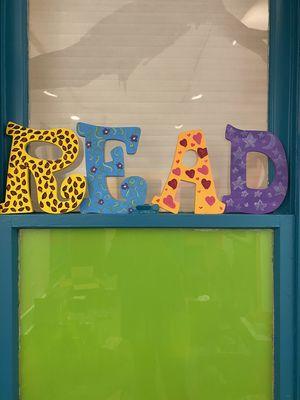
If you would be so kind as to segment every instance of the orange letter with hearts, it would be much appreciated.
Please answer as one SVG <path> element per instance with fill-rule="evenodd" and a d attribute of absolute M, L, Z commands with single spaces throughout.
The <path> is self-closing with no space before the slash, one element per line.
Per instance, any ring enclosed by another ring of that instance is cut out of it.
<path fill-rule="evenodd" d="M 225 204 L 217 198 L 216 192 L 211 170 L 204 133 L 198 131 L 190 131 L 179 134 L 172 169 L 169 175 L 168 180 L 165 185 L 161 196 L 155 196 L 152 201 L 153 204 L 158 204 L 163 209 L 173 213 L 177 214 L 180 206 L 180 202 L 175 200 L 175 196 L 178 189 L 180 181 L 186 181 L 196 184 L 195 195 L 195 199 L 194 214 L 223 214 L 225 209 Z M 194 167 L 190 168 L 185 167 L 182 162 L 184 155 L 188 150 L 194 150 L 197 154 L 197 161 Z"/>

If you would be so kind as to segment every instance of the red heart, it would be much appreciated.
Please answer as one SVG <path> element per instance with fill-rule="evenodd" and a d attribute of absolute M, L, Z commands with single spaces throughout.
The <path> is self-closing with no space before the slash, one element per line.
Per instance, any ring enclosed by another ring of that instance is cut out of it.
<path fill-rule="evenodd" d="M 205 199 L 208 204 L 208 205 L 212 206 L 215 202 L 215 197 L 213 196 L 207 196 Z"/>
<path fill-rule="evenodd" d="M 181 172 L 180 168 L 176 168 L 172 170 L 173 173 L 178 176 L 182 173 Z"/>
<path fill-rule="evenodd" d="M 176 204 L 175 204 L 171 195 L 169 195 L 163 199 L 163 203 L 169 207 L 171 208 L 175 208 L 176 206 Z"/>
<path fill-rule="evenodd" d="M 175 179 L 171 179 L 173 180 L 168 181 L 168 184 L 171 188 L 176 189 L 177 185 L 177 180 Z"/>
<path fill-rule="evenodd" d="M 197 169 L 197 171 L 204 175 L 207 175 L 209 171 L 208 167 L 205 165 L 203 165 L 203 166 Z"/>
<path fill-rule="evenodd" d="M 186 139 L 183 139 L 179 142 L 182 146 L 186 147 L 187 145 L 187 140 Z"/>
<path fill-rule="evenodd" d="M 201 181 L 202 185 L 205 189 L 208 189 L 210 186 L 211 185 L 211 181 L 209 180 L 207 180 L 203 178 Z"/>
<path fill-rule="evenodd" d="M 202 137 L 201 133 L 197 133 L 196 135 L 193 135 L 193 139 L 195 140 L 197 144 L 200 144 L 202 139 Z"/>
<path fill-rule="evenodd" d="M 194 147 L 195 145 L 195 143 L 191 143 L 191 146 Z"/>
<path fill-rule="evenodd" d="M 199 148 L 198 147 L 197 152 L 200 158 L 205 158 L 203 157 L 207 156 L 208 152 L 207 153 L 207 148 Z"/>
<path fill-rule="evenodd" d="M 195 174 L 195 170 L 193 169 L 189 170 L 185 171 L 185 172 L 188 177 L 193 178 Z"/>

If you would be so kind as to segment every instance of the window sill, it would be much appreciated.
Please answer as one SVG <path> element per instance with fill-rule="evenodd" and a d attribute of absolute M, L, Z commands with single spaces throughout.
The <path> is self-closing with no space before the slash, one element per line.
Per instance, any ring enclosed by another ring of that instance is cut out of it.
<path fill-rule="evenodd" d="M 164 212 L 155 214 L 136 214 L 132 215 L 118 214 L 105 215 L 95 214 L 85 214 L 75 213 L 59 215 L 53 215 L 41 213 L 10 215 L 0 215 L 0 225 L 6 225 L 15 228 L 123 228 L 127 227 L 132 228 L 203 228 L 209 229 L 246 228 L 278 228 L 284 223 L 292 223 L 294 219 L 294 215 L 284 214 L 286 215 L 270 214 L 259 215 L 249 214 L 231 214 L 209 215 L 196 215 L 192 213 L 180 213 L 176 215 Z"/>

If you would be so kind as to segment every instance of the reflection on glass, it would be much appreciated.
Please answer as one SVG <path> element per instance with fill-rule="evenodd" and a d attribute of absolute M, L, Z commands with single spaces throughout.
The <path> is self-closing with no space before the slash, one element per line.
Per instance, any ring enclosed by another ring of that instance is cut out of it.
<path fill-rule="evenodd" d="M 48 1 L 30 0 L 30 118 L 32 127 L 47 129 L 52 126 L 75 127 L 77 119 L 98 125 L 125 126 L 139 126 L 143 132 L 137 155 L 126 157 L 126 175 L 140 175 L 149 182 L 148 201 L 161 190 L 170 169 L 178 133 L 186 130 L 201 129 L 205 132 L 217 188 L 219 196 L 229 192 L 229 172 L 230 146 L 224 137 L 226 123 L 230 123 L 242 129 L 266 130 L 267 126 L 268 59 L 268 0 L 93 0 L 83 1 L 55 0 Z M 193 211 L 192 184 L 181 184 L 182 211 Z M 249 178 L 254 188 L 267 176 L 258 174 L 256 157 L 249 163 L 250 173 Z M 117 178 L 110 178 L 110 187 L 114 195 L 118 195 L 116 188 Z M 81 172 L 85 172 L 84 160 L 76 165 Z M 36 153 L 46 158 L 47 152 L 40 148 Z"/>
<path fill-rule="evenodd" d="M 217 230 L 125 229 L 65 230 L 27 230 L 20 233 L 20 396 L 21 400 L 207 400 L 271 400 L 273 376 L 272 323 L 273 316 L 272 259 L 273 231 Z"/>

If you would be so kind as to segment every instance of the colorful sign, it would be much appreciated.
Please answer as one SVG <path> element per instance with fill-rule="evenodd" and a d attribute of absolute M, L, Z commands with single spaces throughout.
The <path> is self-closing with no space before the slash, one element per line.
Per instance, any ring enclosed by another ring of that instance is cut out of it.
<path fill-rule="evenodd" d="M 85 139 L 85 153 L 88 196 L 84 199 L 86 188 L 86 177 L 72 174 L 64 179 L 60 188 L 60 199 L 58 193 L 58 184 L 54 173 L 71 166 L 78 157 L 80 147 L 78 138 L 72 130 L 62 128 L 46 130 L 37 130 L 21 126 L 9 121 L 6 133 L 13 138 L 8 167 L 5 201 L 0 204 L 0 214 L 32 213 L 33 209 L 31 194 L 30 175 L 34 178 L 39 207 L 41 211 L 52 214 L 60 214 L 74 211 L 80 206 L 80 213 L 114 214 L 118 213 L 127 214 L 156 213 L 158 208 L 177 214 L 180 208 L 180 202 L 177 195 L 181 181 L 186 181 L 195 184 L 194 201 L 194 214 L 244 213 L 261 214 L 273 212 L 281 205 L 286 195 L 288 186 L 288 169 L 286 156 L 280 140 L 273 133 L 261 131 L 243 131 L 228 125 L 226 129 L 226 137 L 231 143 L 231 157 L 230 178 L 231 194 L 224 196 L 220 201 L 217 196 L 204 134 L 199 130 L 190 131 L 179 134 L 172 167 L 161 194 L 153 198 L 152 205 L 146 205 L 147 183 L 142 177 L 132 176 L 124 179 L 119 187 L 122 200 L 113 197 L 108 188 L 107 179 L 111 177 L 123 177 L 125 168 L 123 150 L 121 146 L 114 147 L 111 151 L 111 161 L 105 161 L 105 144 L 111 140 L 124 142 L 127 154 L 136 154 L 141 133 L 138 127 L 110 127 L 98 126 L 80 122 L 77 126 L 77 133 Z M 247 155 L 251 152 L 258 152 L 266 155 L 274 164 L 274 178 L 267 188 L 256 189 L 247 187 L 246 179 Z M 47 160 L 34 157 L 27 152 L 28 146 L 34 142 L 50 143 L 60 148 L 62 156 L 56 160 Z M 194 152 L 197 157 L 194 167 L 189 167 L 184 164 L 184 157 L 188 151 Z"/>

